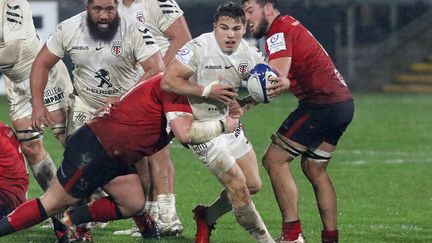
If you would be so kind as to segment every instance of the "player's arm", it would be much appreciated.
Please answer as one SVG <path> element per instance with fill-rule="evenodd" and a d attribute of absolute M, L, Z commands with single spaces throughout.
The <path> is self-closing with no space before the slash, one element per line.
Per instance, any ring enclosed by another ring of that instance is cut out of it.
<path fill-rule="evenodd" d="M 30 86 L 32 98 L 32 127 L 37 130 L 43 130 L 43 124 L 49 125 L 52 123 L 49 118 L 49 113 L 44 104 L 44 92 L 48 79 L 49 72 L 53 67 L 61 58 L 49 51 L 45 44 L 36 57 L 33 63 L 30 75 Z"/>
<path fill-rule="evenodd" d="M 210 140 L 218 136 L 223 133 L 232 133 L 238 126 L 239 120 L 230 116 L 220 120 L 198 121 L 194 121 L 193 115 L 189 113 L 179 113 L 175 114 L 171 113 L 167 113 L 167 117 L 169 121 L 169 124 L 175 136 L 181 143 L 186 144 L 197 144 L 205 142 Z M 175 116 L 175 118 L 171 117 L 169 116 Z"/>
<path fill-rule="evenodd" d="M 273 70 L 275 70 L 278 76 L 279 77 L 273 77 L 272 79 L 276 81 L 278 81 L 277 82 L 267 87 L 269 91 L 268 90 L 268 94 L 271 98 L 289 89 L 290 85 L 290 81 L 287 77 L 291 66 L 292 58 L 290 57 L 281 57 L 269 61 L 269 65 L 271 66 Z"/>
<path fill-rule="evenodd" d="M 166 67 L 175 56 L 178 50 L 183 46 L 190 40 L 192 39 L 186 20 L 185 20 L 184 16 L 181 16 L 175 20 L 164 32 L 164 33 L 170 40 L 170 45 L 167 50 L 163 59 L 165 65 Z"/>
<path fill-rule="evenodd" d="M 24 43 L 24 40 L 20 39 L 21 40 L 15 40 L 6 42 L 4 47 L 0 48 L 0 67 L 11 67 L 17 63 L 18 63 L 20 54 L 22 52 L 20 52 Z"/>
<path fill-rule="evenodd" d="M 144 71 L 144 75 L 140 78 L 139 82 L 146 80 L 152 77 L 161 72 L 165 72 L 165 67 L 159 50 L 153 54 L 153 55 L 141 62 L 140 63 Z"/>
<path fill-rule="evenodd" d="M 218 84 L 218 80 L 204 87 L 197 84 L 191 84 L 188 80 L 194 73 L 191 69 L 183 64 L 175 58 L 174 58 L 170 64 L 169 64 L 161 82 L 161 87 L 164 91 L 178 94 L 188 96 L 202 97 L 207 98 L 211 98 L 223 102 L 228 105 L 233 102 L 233 98 L 237 96 L 237 93 L 233 90 L 237 87 L 233 84 Z"/>

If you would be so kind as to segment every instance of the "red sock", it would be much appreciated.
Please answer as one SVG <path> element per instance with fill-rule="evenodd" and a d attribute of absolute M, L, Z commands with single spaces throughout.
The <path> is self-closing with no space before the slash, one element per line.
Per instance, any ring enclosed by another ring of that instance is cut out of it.
<path fill-rule="evenodd" d="M 39 200 L 40 199 L 33 199 L 22 204 L 11 213 L 7 217 L 10 224 L 13 229 L 17 231 L 28 228 L 43 221 L 48 218 L 47 217 L 45 210 Z"/>
<path fill-rule="evenodd" d="M 109 197 L 104 197 L 99 199 L 98 199 L 88 205 L 89 212 L 91 216 L 92 221 L 103 222 L 107 222 L 113 220 L 122 219 L 123 217 L 119 209 L 116 205 L 114 201 Z"/>
<path fill-rule="evenodd" d="M 292 241 L 297 240 L 300 233 L 302 233 L 302 229 L 300 220 L 296 220 L 298 221 L 288 222 L 283 222 L 282 225 L 282 235 L 285 240 Z"/>
<path fill-rule="evenodd" d="M 323 243 L 337 243 L 338 241 L 338 230 L 329 231 L 323 230 L 321 234 L 322 242 Z"/>

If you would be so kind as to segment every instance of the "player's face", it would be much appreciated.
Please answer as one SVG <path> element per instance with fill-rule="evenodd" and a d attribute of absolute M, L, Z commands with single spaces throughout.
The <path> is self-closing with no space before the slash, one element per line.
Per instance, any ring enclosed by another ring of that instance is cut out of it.
<path fill-rule="evenodd" d="M 265 17 L 264 8 L 257 4 L 255 0 L 249 0 L 243 4 L 243 9 L 245 13 L 247 25 L 251 33 L 254 37 L 258 39 L 264 36 L 267 32 L 269 23 Z"/>
<path fill-rule="evenodd" d="M 244 24 L 240 21 L 226 16 L 221 16 L 214 25 L 214 31 L 217 42 L 223 52 L 227 53 L 231 53 L 237 50 L 238 47 L 245 33 L 245 28 Z"/>
<path fill-rule="evenodd" d="M 98 40 L 108 41 L 113 38 L 117 30 L 119 23 L 119 17 L 117 9 L 117 5 L 114 0 L 93 0 L 92 2 L 88 3 L 86 7 L 87 13 L 87 23 L 91 33 L 92 37 Z"/>

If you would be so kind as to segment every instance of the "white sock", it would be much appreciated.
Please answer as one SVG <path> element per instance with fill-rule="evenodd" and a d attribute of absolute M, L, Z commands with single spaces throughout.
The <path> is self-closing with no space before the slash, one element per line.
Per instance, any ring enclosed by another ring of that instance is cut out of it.
<path fill-rule="evenodd" d="M 158 220 L 159 210 L 158 206 L 158 202 L 152 201 L 147 201 L 145 205 L 145 209 L 144 210 L 148 212 L 152 218 L 156 221 Z"/>
<path fill-rule="evenodd" d="M 170 193 L 171 194 L 159 194 L 158 197 L 159 215 L 159 219 L 164 222 L 171 222 L 171 221 L 176 219 L 177 217 L 175 205 L 175 198 L 174 194 Z"/>
<path fill-rule="evenodd" d="M 243 228 L 249 232 L 252 237 L 258 242 L 263 243 L 275 243 L 268 231 L 262 219 L 259 214 L 256 210 L 252 201 L 251 203 L 245 206 L 238 208 L 233 208 L 234 214 L 238 222 Z"/>

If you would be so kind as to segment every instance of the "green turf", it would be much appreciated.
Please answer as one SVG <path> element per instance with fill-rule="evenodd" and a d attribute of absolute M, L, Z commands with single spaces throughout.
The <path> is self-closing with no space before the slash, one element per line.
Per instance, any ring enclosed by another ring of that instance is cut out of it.
<path fill-rule="evenodd" d="M 354 243 L 369 242 L 432 242 L 432 191 L 430 187 L 432 175 L 432 158 L 429 154 L 432 142 L 432 103 L 429 95 L 403 95 L 355 94 L 356 111 L 354 120 L 341 141 L 329 167 L 338 193 L 340 242 Z M 177 173 L 176 181 L 177 209 L 185 228 L 184 234 L 177 238 L 173 237 L 165 238 L 156 242 L 193 242 L 195 227 L 191 211 L 198 203 L 210 203 L 221 189 L 220 185 L 190 153 L 176 143 L 172 151 Z M 269 141 L 269 136 L 278 126 L 284 118 L 296 105 L 295 99 L 289 95 L 278 98 L 268 105 L 261 105 L 250 111 L 243 119 L 248 134 L 260 159 Z M 309 242 L 319 242 L 321 226 L 311 187 L 303 175 L 296 160 L 292 167 L 300 189 L 300 213 L 305 234 Z M 280 226 L 280 216 L 267 175 L 260 164 L 263 188 L 253 199 L 274 238 L 278 237 Z M 236 223 L 233 215 L 229 214 L 223 217 L 218 223 L 212 237 L 213 242 L 251 242 L 249 236 Z M 54 242 L 54 236 L 50 230 L 36 226 L 28 230 L 0 239 L 0 242 Z M 95 230 L 94 235 L 95 242 L 141 242 L 144 240 L 112 235 L 112 231 L 131 227 L 132 223 L 129 219 L 109 224 L 107 228 Z M 58 163 L 61 159 L 62 149 L 49 133 L 45 138 L 48 150 Z M 7 116 L 7 103 L 5 97 L 0 97 L 0 119 L 9 123 Z M 29 198 L 40 195 L 41 191 L 32 178 Z"/>

